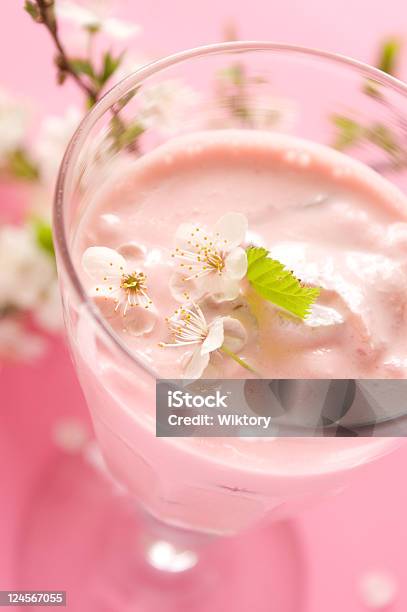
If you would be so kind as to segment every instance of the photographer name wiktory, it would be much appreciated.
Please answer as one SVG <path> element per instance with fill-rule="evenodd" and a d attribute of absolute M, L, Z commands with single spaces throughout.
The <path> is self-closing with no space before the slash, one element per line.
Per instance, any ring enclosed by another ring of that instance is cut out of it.
<path fill-rule="evenodd" d="M 407 436 L 407 419 L 405 407 L 407 403 L 407 381 L 402 379 L 249 379 L 222 379 L 170 380 L 157 380 L 156 391 L 156 437 L 342 437 Z"/>

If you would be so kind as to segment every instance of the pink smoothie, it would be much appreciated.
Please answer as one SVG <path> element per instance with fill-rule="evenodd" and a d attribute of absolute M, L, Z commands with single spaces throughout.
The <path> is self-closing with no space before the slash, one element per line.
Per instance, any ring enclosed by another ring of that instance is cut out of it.
<path fill-rule="evenodd" d="M 163 348 L 158 345 L 168 338 L 167 318 L 178 306 L 171 283 L 178 266 L 174 253 L 174 237 L 180 224 L 191 223 L 210 232 L 220 217 L 231 212 L 244 214 L 249 223 L 243 246 L 263 245 L 305 283 L 322 287 L 321 296 L 305 322 L 298 321 L 257 296 L 243 281 L 239 298 L 219 304 L 207 299 L 203 305 L 207 318 L 233 315 L 243 326 L 248 336 L 239 356 L 267 378 L 405 378 L 407 363 L 405 291 L 407 287 L 407 205 L 402 194 L 373 171 L 346 156 L 316 144 L 267 133 L 228 130 L 177 138 L 130 164 L 101 186 L 80 222 L 75 236 L 74 259 L 83 283 L 119 337 L 139 361 L 162 378 L 182 378 L 189 346 Z M 232 533 L 267 515 L 283 516 L 310 497 L 337 490 L 345 472 L 389 451 L 396 442 L 390 439 L 308 438 L 275 439 L 155 438 L 155 381 L 129 360 L 118 360 L 95 336 L 95 327 L 85 309 L 79 311 L 73 334 L 73 346 L 81 380 L 93 416 L 96 432 L 109 468 L 150 513 L 170 523 L 207 532 Z M 154 321 L 143 334 L 133 335 L 124 317 L 110 315 L 96 293 L 94 282 L 82 268 L 81 259 L 87 247 L 102 246 L 120 251 L 134 267 L 141 261 Z M 203 376 L 246 377 L 250 374 L 227 356 L 213 355 Z"/>

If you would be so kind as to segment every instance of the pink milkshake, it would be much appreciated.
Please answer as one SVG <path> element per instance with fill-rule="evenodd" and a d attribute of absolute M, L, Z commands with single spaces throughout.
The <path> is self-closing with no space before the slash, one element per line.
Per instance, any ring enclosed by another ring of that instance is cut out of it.
<path fill-rule="evenodd" d="M 83 284 L 98 310 L 130 352 L 160 378 L 246 378 L 257 374 L 269 378 L 405 378 L 407 366 L 405 291 L 407 287 L 407 201 L 398 190 L 366 166 L 326 147 L 302 140 L 259 131 L 222 130 L 177 137 L 111 175 L 95 193 L 75 231 L 73 258 Z M 306 438 L 155 438 L 155 388 L 147 373 L 136 377 L 126 360 L 117 363 L 99 345 L 93 322 L 85 310 L 80 310 L 71 331 L 73 349 L 103 455 L 111 472 L 152 515 L 173 525 L 213 533 L 234 533 L 261 518 L 286 516 L 309 498 L 337 490 L 345 472 L 390 450 L 396 444 L 392 439 Z M 321 294 L 302 320 L 259 296 L 245 278 L 247 267 L 245 251 L 251 245 L 263 248 L 308 286 L 321 288 Z M 209 339 L 203 352 L 196 334 Z M 220 349 L 219 336 L 230 354 Z"/>

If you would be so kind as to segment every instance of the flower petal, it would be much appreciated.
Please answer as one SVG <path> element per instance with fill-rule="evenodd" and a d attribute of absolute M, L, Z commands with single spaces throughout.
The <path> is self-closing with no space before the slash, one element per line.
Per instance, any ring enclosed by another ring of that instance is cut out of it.
<path fill-rule="evenodd" d="M 184 378 L 193 380 L 197 379 L 201 377 L 205 369 L 208 365 L 210 356 L 209 353 L 203 354 L 202 355 L 201 346 L 198 346 L 192 355 L 185 369 L 184 374 Z"/>
<path fill-rule="evenodd" d="M 197 227 L 196 225 L 189 223 L 182 223 L 177 229 L 175 236 L 175 241 L 176 247 L 181 249 L 190 250 L 192 246 L 188 243 L 191 242 L 193 238 L 192 234 L 195 234 Z"/>
<path fill-rule="evenodd" d="M 56 11 L 57 15 L 60 19 L 69 21 L 81 27 L 86 27 L 92 25 L 100 26 L 101 19 L 89 8 L 87 8 L 69 0 L 60 0 L 56 4 Z"/>
<path fill-rule="evenodd" d="M 223 322 L 222 318 L 217 318 L 210 324 L 209 329 L 208 335 L 202 344 L 201 350 L 202 354 L 206 354 L 216 350 L 220 348 L 224 341 L 224 337 Z"/>
<path fill-rule="evenodd" d="M 186 281 L 184 272 L 175 272 L 170 278 L 169 282 L 169 286 L 171 293 L 175 300 L 182 302 L 192 300 L 194 301 L 200 298 L 202 294 L 202 292 L 197 286 L 193 279 Z"/>
<path fill-rule="evenodd" d="M 117 305 L 117 300 L 111 293 L 107 288 L 100 287 L 98 290 L 94 289 L 89 292 L 89 295 L 100 311 L 105 318 L 112 320 L 120 316 L 120 307 L 116 309 Z"/>
<path fill-rule="evenodd" d="M 118 280 L 126 270 L 127 266 L 126 261 L 123 256 L 111 248 L 95 246 L 94 247 L 90 247 L 83 253 L 82 260 L 82 265 L 84 269 L 91 278 L 102 284 L 107 284 L 112 280 Z"/>
<path fill-rule="evenodd" d="M 246 275 L 247 271 L 247 256 L 245 251 L 242 247 L 237 247 L 231 251 L 228 255 L 225 260 L 225 273 L 231 278 L 240 280 Z"/>
<path fill-rule="evenodd" d="M 129 308 L 122 319 L 123 323 L 123 330 L 135 336 L 138 336 L 150 333 L 154 328 L 158 318 L 156 310 L 153 308 L 136 307 Z"/>
<path fill-rule="evenodd" d="M 215 302 L 231 301 L 237 298 L 240 293 L 240 288 L 239 281 L 229 278 L 224 275 L 212 274 L 202 278 L 200 287 L 202 288 L 201 295 L 209 294 Z"/>
<path fill-rule="evenodd" d="M 215 235 L 219 233 L 221 241 L 226 240 L 225 246 L 225 250 L 229 251 L 242 244 L 245 240 L 245 236 L 248 229 L 248 221 L 244 214 L 238 213 L 230 212 L 219 219 L 214 228 L 214 233 Z"/>
<path fill-rule="evenodd" d="M 248 336 L 246 330 L 242 324 L 238 319 L 231 317 L 224 317 L 222 318 L 224 333 L 224 345 L 229 349 L 234 352 L 238 352 L 247 342 Z"/>
<path fill-rule="evenodd" d="M 133 242 L 128 242 L 123 244 L 117 249 L 118 253 L 122 255 L 127 260 L 131 260 L 135 262 L 140 262 L 144 261 L 145 255 L 145 251 L 137 243 Z"/>
<path fill-rule="evenodd" d="M 136 24 L 135 24 L 111 17 L 104 21 L 103 26 L 104 31 L 108 34 L 115 38 L 124 40 L 125 39 L 135 35 L 140 32 L 140 27 Z"/>

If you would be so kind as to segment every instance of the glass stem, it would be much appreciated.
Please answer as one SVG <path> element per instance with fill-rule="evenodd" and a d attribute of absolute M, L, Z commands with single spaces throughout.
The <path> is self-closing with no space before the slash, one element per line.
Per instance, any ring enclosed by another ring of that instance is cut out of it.
<path fill-rule="evenodd" d="M 147 515 L 144 522 L 145 526 L 143 538 L 144 560 L 148 566 L 165 574 L 180 574 L 190 570 L 197 565 L 200 555 L 201 549 L 213 540 L 213 536 L 207 534 L 203 534 L 165 524 L 149 515 Z"/>

